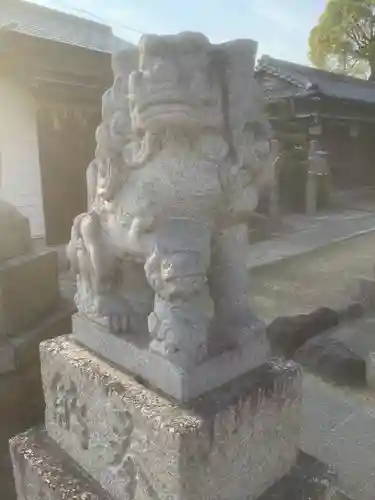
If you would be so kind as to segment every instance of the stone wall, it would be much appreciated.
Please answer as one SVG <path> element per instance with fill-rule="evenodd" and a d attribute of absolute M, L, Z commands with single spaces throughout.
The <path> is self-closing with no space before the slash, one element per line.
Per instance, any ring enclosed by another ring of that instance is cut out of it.
<path fill-rule="evenodd" d="M 11 203 L 25 216 L 30 220 L 31 232 L 33 237 L 43 237 L 45 233 L 41 178 L 39 161 L 36 113 L 36 104 L 27 86 L 19 83 L 12 79 L 1 77 L 0 82 L 0 192 L 2 199 Z"/>

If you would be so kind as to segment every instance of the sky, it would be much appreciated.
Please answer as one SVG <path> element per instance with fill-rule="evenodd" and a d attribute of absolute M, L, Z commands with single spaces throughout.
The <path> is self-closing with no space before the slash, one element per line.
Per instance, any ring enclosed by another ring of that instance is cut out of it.
<path fill-rule="evenodd" d="M 200 31 L 207 35 L 213 43 L 217 43 L 236 38 L 251 38 L 259 42 L 259 53 L 303 64 L 308 64 L 308 38 L 310 30 L 317 22 L 325 7 L 326 0 L 31 0 L 36 3 L 108 24 L 112 26 L 115 34 L 135 44 L 143 33 L 176 33 L 182 31 Z"/>

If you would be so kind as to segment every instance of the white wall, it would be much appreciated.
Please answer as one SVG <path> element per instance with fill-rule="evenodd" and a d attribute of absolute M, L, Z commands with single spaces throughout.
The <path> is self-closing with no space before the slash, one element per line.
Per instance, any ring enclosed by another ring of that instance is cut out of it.
<path fill-rule="evenodd" d="M 36 103 L 28 88 L 8 78 L 0 77 L 0 197 L 6 201 L 10 202 L 29 218 L 33 237 L 45 237 L 45 232 L 41 178 L 39 159 L 36 114 Z"/>

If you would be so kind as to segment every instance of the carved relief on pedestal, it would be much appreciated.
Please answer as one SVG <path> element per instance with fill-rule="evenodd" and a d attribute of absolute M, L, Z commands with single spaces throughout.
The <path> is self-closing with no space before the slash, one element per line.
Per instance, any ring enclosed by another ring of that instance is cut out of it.
<path fill-rule="evenodd" d="M 148 498 L 152 500 L 158 500 L 159 497 L 153 486 L 148 469 L 144 462 L 150 459 L 147 454 L 155 455 L 157 446 L 144 428 L 136 428 L 135 416 L 124 406 L 121 400 L 101 394 L 97 388 L 92 392 L 87 392 L 84 387 L 80 385 L 79 381 L 56 372 L 50 376 L 47 393 L 48 404 L 47 423 L 50 432 L 58 443 L 63 442 L 68 451 L 78 463 L 88 463 L 93 472 L 93 477 L 103 485 L 118 500 L 133 500 L 137 498 Z M 104 396 L 106 403 L 102 404 Z"/>
<path fill-rule="evenodd" d="M 210 355 L 210 349 L 241 343 L 255 322 L 245 298 L 247 286 L 246 258 L 247 244 L 243 237 L 244 223 L 257 206 L 260 189 L 271 181 L 272 173 L 268 164 L 270 129 L 264 114 L 261 90 L 253 75 L 256 51 L 256 42 L 242 40 L 214 46 L 204 35 L 193 33 L 165 36 L 147 35 L 142 38 L 139 47 L 138 68 L 131 72 L 126 51 L 114 58 L 114 86 L 103 96 L 103 121 L 97 131 L 96 174 L 91 176 L 90 198 L 92 202 L 89 213 L 79 216 L 74 223 L 68 253 L 78 276 L 77 304 L 79 311 L 119 334 L 149 335 L 149 348 L 180 366 L 194 366 Z M 220 325 L 216 333 L 213 325 Z"/>
<path fill-rule="evenodd" d="M 109 443 L 113 457 L 109 464 L 109 469 L 114 476 L 119 477 L 125 481 L 125 498 L 129 500 L 134 500 L 137 486 L 137 466 L 131 453 L 132 435 L 134 425 L 132 417 L 130 413 L 126 411 L 120 412 L 119 411 L 115 413 L 119 424 L 113 425 L 112 430 L 116 438 L 112 440 Z"/>
<path fill-rule="evenodd" d="M 67 386 L 64 382 L 62 378 L 59 374 L 56 374 L 50 386 L 55 398 L 53 406 L 54 408 L 54 418 L 58 425 L 65 430 L 72 432 L 73 434 L 77 436 L 79 444 L 83 450 L 87 450 L 89 447 L 89 433 L 86 421 L 87 411 L 87 405 L 80 401 L 78 390 L 76 385 L 71 381 Z"/>

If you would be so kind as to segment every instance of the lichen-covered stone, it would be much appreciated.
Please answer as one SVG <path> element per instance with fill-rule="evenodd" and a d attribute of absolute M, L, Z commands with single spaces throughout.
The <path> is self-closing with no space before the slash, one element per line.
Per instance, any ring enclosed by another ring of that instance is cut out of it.
<path fill-rule="evenodd" d="M 43 430 L 35 429 L 12 439 L 10 443 L 18 500 L 112 500 L 95 482 L 87 478 L 69 458 L 55 446 Z"/>
<path fill-rule="evenodd" d="M 79 346 L 68 337 L 62 337 L 41 344 L 42 373 L 46 403 L 46 428 L 52 439 L 107 491 L 117 500 L 128 498 L 139 500 L 151 498 L 185 500 L 214 498 L 218 500 L 243 500 L 246 491 L 249 499 L 255 499 L 290 470 L 296 460 L 299 430 L 301 387 L 301 371 L 295 363 L 273 361 L 226 385 L 188 404 L 181 406 L 159 395 Z M 150 496 L 149 491 L 157 492 L 157 497 Z"/>
<path fill-rule="evenodd" d="M 15 477 L 17 486 L 18 500 L 116 500 L 111 496 L 101 489 L 97 482 L 85 475 L 66 454 L 56 447 L 43 429 L 34 429 L 11 440 L 11 447 Z M 310 456 L 300 453 L 297 463 L 290 473 L 279 481 L 263 495 L 258 500 L 350 500 L 346 496 L 335 489 L 335 474 L 329 467 Z M 153 489 L 142 492 L 142 498 L 149 500 L 160 500 L 161 496 Z M 253 498 L 252 494 L 245 491 L 241 499 Z M 193 497 L 197 499 L 213 500 L 209 496 Z M 170 500 L 175 500 L 175 496 L 168 496 Z M 132 498 L 125 495 L 121 500 Z M 235 497 L 227 497 L 227 500 L 231 500 Z"/>

